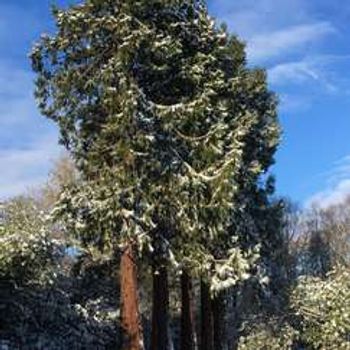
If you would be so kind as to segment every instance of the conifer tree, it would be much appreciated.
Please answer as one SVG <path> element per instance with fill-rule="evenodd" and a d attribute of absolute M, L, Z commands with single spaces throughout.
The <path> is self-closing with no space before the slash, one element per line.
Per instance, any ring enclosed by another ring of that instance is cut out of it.
<path fill-rule="evenodd" d="M 232 229 L 232 215 L 245 209 L 239 199 L 243 192 L 247 192 L 271 163 L 279 132 L 276 117 L 274 96 L 267 90 L 265 72 L 246 68 L 243 44 L 235 37 L 229 37 L 225 28 L 218 28 L 209 16 L 204 2 L 199 0 L 105 0 L 88 0 L 81 5 L 54 11 L 58 30 L 54 36 L 44 36 L 32 53 L 33 67 L 38 76 L 36 94 L 42 113 L 56 122 L 60 129 L 61 141 L 71 153 L 81 174 L 81 181 L 66 192 L 57 211 L 85 243 L 95 245 L 104 254 L 113 253 L 121 244 L 125 253 L 132 254 L 123 262 L 133 263 L 132 255 L 146 248 L 152 259 L 154 290 L 152 350 L 167 350 L 170 346 L 168 319 L 168 266 L 171 262 L 183 270 L 203 277 L 210 287 L 213 296 L 249 277 L 248 273 L 256 260 L 256 252 L 252 244 L 244 246 L 236 238 L 243 233 L 239 228 Z M 126 349 L 140 349 L 139 319 L 125 320 Z M 122 263 L 131 274 L 124 280 L 132 283 L 133 303 L 122 302 L 125 318 L 137 304 L 135 268 Z M 183 296 L 187 296 L 190 283 L 185 283 Z M 193 339 L 193 334 L 188 333 L 187 339 Z M 190 318 L 192 312 L 183 310 Z"/>

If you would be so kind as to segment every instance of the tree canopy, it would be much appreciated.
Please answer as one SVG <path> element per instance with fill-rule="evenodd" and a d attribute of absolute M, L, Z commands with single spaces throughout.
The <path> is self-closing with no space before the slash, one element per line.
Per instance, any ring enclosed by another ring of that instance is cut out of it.
<path fill-rule="evenodd" d="M 244 45 L 234 36 L 230 36 L 225 28 L 218 28 L 201 1 L 87 1 L 83 4 L 54 12 L 58 29 L 56 35 L 43 37 L 32 53 L 33 68 L 38 74 L 36 94 L 42 113 L 58 123 L 61 133 L 61 141 L 71 152 L 82 175 L 82 181 L 67 197 L 61 208 L 67 212 L 74 229 L 81 234 L 94 235 L 87 240 L 95 242 L 101 247 L 120 242 L 131 237 L 146 246 L 155 245 L 155 237 L 173 250 L 166 248 L 166 254 L 181 262 L 184 256 L 191 266 L 215 266 L 215 260 L 227 259 L 232 261 L 243 254 L 236 250 L 235 239 L 241 232 L 229 232 L 233 211 L 243 210 L 245 204 L 237 200 L 244 189 L 246 194 L 273 162 L 273 156 L 279 140 L 279 129 L 276 111 L 276 98 L 267 88 L 265 71 L 246 67 Z M 220 241 L 225 243 L 222 251 L 210 249 Z M 230 271 L 226 268 L 225 279 L 230 279 Z"/>

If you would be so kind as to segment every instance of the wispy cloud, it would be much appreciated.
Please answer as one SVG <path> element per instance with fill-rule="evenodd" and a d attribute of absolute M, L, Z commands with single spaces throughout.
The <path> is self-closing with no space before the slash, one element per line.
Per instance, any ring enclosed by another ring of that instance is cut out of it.
<path fill-rule="evenodd" d="M 254 0 L 256 1 L 245 0 L 237 2 L 226 1 L 222 0 L 209 2 L 214 13 L 229 25 L 230 30 L 237 34 L 246 41 L 249 61 L 254 64 L 260 64 L 265 63 L 272 59 L 283 59 L 292 53 L 301 53 L 307 45 L 317 43 L 328 36 L 337 32 L 337 30 L 331 22 L 326 20 L 321 21 L 310 12 L 310 6 L 303 0 L 286 0 L 279 2 L 272 0 Z"/>
<path fill-rule="evenodd" d="M 1 168 L 0 179 L 0 199 L 19 194 L 27 189 L 36 185 L 44 180 L 50 167 L 52 160 L 58 156 L 59 152 L 59 148 L 57 144 L 57 134 L 46 120 L 39 115 L 33 96 L 33 79 L 32 74 L 24 69 L 19 68 L 8 62 L 0 61 L 0 164 Z"/>
<path fill-rule="evenodd" d="M 50 20 L 49 1 L 27 0 L 25 1 L 0 1 L 0 164 L 1 168 L 0 179 L 0 199 L 19 194 L 27 189 L 45 181 L 52 162 L 60 154 L 60 149 L 57 144 L 57 132 L 55 127 L 39 114 L 33 95 L 34 87 L 33 83 L 34 77 L 30 69 L 29 62 L 27 55 L 33 43 L 43 31 L 50 31 L 52 24 Z M 65 4 L 67 0 L 57 0 L 56 3 Z"/>
<path fill-rule="evenodd" d="M 47 175 L 54 161 L 60 155 L 60 150 L 57 145 L 57 140 L 55 135 L 45 135 L 36 142 L 25 148 L 16 148 L 4 150 L 0 150 L 0 163 L 1 167 L 0 188 L 0 199 L 8 198 L 8 197 L 20 194 L 33 187 L 43 183 L 47 179 Z"/>
<path fill-rule="evenodd" d="M 336 32 L 335 28 L 328 22 L 317 22 L 319 23 L 305 24 L 291 27 L 254 36 L 248 42 L 247 50 L 248 58 L 253 62 L 261 62 L 272 58 L 284 56 L 302 48 L 306 45 L 322 38 L 329 34 Z"/>
<path fill-rule="evenodd" d="M 307 83 L 317 85 L 318 89 L 322 86 L 326 92 L 333 93 L 338 91 L 337 83 L 335 78 L 329 76 L 327 64 L 318 57 L 307 57 L 299 61 L 293 62 L 289 62 L 278 64 L 270 69 L 268 74 L 270 83 L 276 86 L 283 86 L 297 84 L 299 85 Z"/>
<path fill-rule="evenodd" d="M 311 206 L 316 205 L 322 208 L 325 208 L 342 203 L 350 194 L 350 179 L 346 180 L 343 180 L 334 187 L 318 193 L 313 196 L 308 200 L 306 202 L 306 208 Z"/>
<path fill-rule="evenodd" d="M 290 87 L 294 85 L 305 88 L 305 86 L 308 86 L 308 91 L 311 92 L 313 88 L 317 90 L 317 94 L 327 93 L 332 94 L 338 93 L 345 94 L 349 94 L 349 81 L 344 79 L 343 74 L 336 74 L 335 71 L 342 71 L 341 65 L 348 62 L 350 58 L 350 55 L 316 55 L 305 57 L 298 61 L 287 62 L 278 64 L 269 69 L 268 72 L 269 82 L 276 87 Z"/>
<path fill-rule="evenodd" d="M 25 69 L 19 68 L 11 62 L 0 60 L 0 149 L 15 144 L 22 147 L 35 140 L 38 134 L 42 135 L 52 131 L 52 124 L 40 116 L 39 112 L 36 105 L 33 94 L 34 87 L 33 80 L 33 76 L 31 72 Z"/>
<path fill-rule="evenodd" d="M 280 29 L 297 25 L 310 21 L 309 15 L 307 13 L 305 0 L 285 0 L 281 1 L 271 0 L 243 0 L 239 1 L 219 0 L 209 0 L 209 5 L 212 12 L 221 20 L 227 23 L 232 31 L 240 35 L 243 39 L 248 41 L 253 37 L 259 34 L 266 33 L 270 33 Z"/>
<path fill-rule="evenodd" d="M 50 136 L 47 135 L 25 149 L 16 148 L 10 149 L 0 151 L 0 163 L 1 167 L 0 188 L 0 198 L 2 199 L 22 193 L 29 189 L 42 183 L 46 180 L 48 172 L 53 162 L 59 155 L 60 151 L 57 145 L 57 140 L 54 135 Z"/>
<path fill-rule="evenodd" d="M 350 195 L 350 155 L 342 159 L 334 164 L 334 168 L 322 175 L 327 177 L 327 184 L 326 189 L 315 194 L 310 198 L 306 201 L 305 206 L 308 207 L 312 205 L 317 205 L 324 208 L 341 203 L 343 201 Z"/>
<path fill-rule="evenodd" d="M 350 155 L 344 157 L 338 161 L 334 163 L 334 168 L 324 174 L 327 178 L 328 184 L 331 186 L 335 185 L 343 181 L 350 179 Z"/>
<path fill-rule="evenodd" d="M 321 61 L 330 55 L 323 54 L 322 45 L 326 39 L 339 38 L 341 35 L 332 17 L 325 17 L 322 21 L 315 11 L 318 7 L 312 2 L 306 2 L 302 0 L 285 0 L 280 2 L 273 0 L 245 0 L 234 2 L 224 0 L 214 1 L 209 1 L 214 14 L 227 23 L 231 31 L 237 34 L 246 41 L 248 64 L 268 67 L 268 76 L 273 88 L 280 96 L 280 112 L 299 112 L 309 108 L 315 101 L 316 97 L 325 93 L 330 94 L 340 91 L 349 91 L 349 89 L 339 88 L 339 79 L 331 76 L 330 72 L 336 62 L 332 60 L 326 63 Z"/>
<path fill-rule="evenodd" d="M 12 63 L 0 60 L 0 135 L 13 128 L 17 130 L 22 127 L 32 125 L 29 121 L 33 121 L 38 114 L 33 97 L 33 78 L 31 72 L 17 67 Z"/>
<path fill-rule="evenodd" d="M 318 71 L 311 63 L 306 60 L 295 62 L 291 62 L 279 64 L 270 69 L 269 70 L 269 79 L 272 84 L 279 85 L 294 83 L 303 83 L 310 80 L 318 81 L 320 79 L 320 75 Z"/>
<path fill-rule="evenodd" d="M 282 112 L 290 114 L 290 113 L 299 112 L 304 110 L 308 110 L 310 108 L 311 104 L 310 98 L 299 94 L 288 93 L 284 93 L 279 95 L 279 111 Z"/>

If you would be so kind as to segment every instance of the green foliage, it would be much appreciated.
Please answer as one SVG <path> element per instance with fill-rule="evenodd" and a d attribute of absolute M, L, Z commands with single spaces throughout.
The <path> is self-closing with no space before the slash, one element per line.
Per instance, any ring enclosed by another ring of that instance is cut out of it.
<path fill-rule="evenodd" d="M 290 326 L 286 320 L 284 320 L 273 318 L 256 321 L 252 321 L 244 325 L 244 333 L 247 335 L 243 335 L 240 339 L 238 350 L 290 350 L 294 349 L 295 343 L 298 337 L 298 332 Z"/>
<path fill-rule="evenodd" d="M 12 200 L 4 204 L 2 210 L 2 218 L 0 224 L 0 279 L 7 281 L 11 281 L 17 284 L 23 284 L 50 279 L 49 272 L 52 272 L 52 268 L 55 260 L 61 253 L 59 243 L 50 238 L 51 232 L 45 214 L 38 209 L 37 205 L 33 199 L 24 197 Z"/>
<path fill-rule="evenodd" d="M 57 34 L 51 37 L 45 36 L 32 52 L 33 68 L 37 74 L 36 96 L 42 113 L 56 122 L 60 129 L 62 142 L 70 151 L 82 175 L 81 182 L 65 193 L 55 214 L 64 219 L 68 227 L 87 244 L 93 244 L 102 250 L 113 249 L 127 240 L 136 241 L 155 257 L 188 267 L 215 280 L 218 271 L 225 265 L 225 280 L 236 284 L 238 276 L 246 276 L 251 264 L 248 257 L 260 241 L 243 248 L 233 238 L 243 233 L 238 229 L 231 232 L 233 211 L 244 211 L 244 205 L 236 200 L 243 186 L 247 193 L 272 163 L 279 138 L 275 96 L 268 90 L 264 71 L 246 68 L 244 46 L 236 37 L 228 35 L 225 29 L 217 29 L 202 1 L 91 1 L 63 10 L 55 10 Z M 231 272 L 243 268 L 233 279 Z"/>
<path fill-rule="evenodd" d="M 46 349 L 105 349 L 111 346 L 116 348 L 118 343 L 118 313 L 115 263 L 104 263 L 93 261 L 87 256 L 81 257 L 78 262 L 65 254 L 65 240 L 58 225 L 53 225 L 46 214 L 41 208 L 45 208 L 47 203 L 46 198 L 41 198 L 44 202 L 39 202 L 31 197 L 27 196 L 13 199 L 3 204 L 1 208 L 0 237 L 0 326 L 1 337 L 13 340 L 13 348 L 18 347 L 23 350 Z M 102 282 L 103 288 L 97 288 Z M 54 192 L 50 190 L 50 198 Z"/>
<path fill-rule="evenodd" d="M 249 250 L 246 252 L 242 251 L 239 247 L 236 247 L 227 253 L 227 258 L 221 261 L 212 261 L 212 265 L 215 266 L 215 271 L 211 273 L 210 288 L 213 294 L 217 294 L 221 291 L 227 289 L 240 283 L 250 278 L 251 276 L 251 271 L 259 259 L 260 257 L 259 247 L 257 247 L 253 250 Z M 265 281 L 261 279 L 261 284 Z"/>
<path fill-rule="evenodd" d="M 65 284 L 59 283 L 49 287 L 17 289 L 11 290 L 11 295 L 7 300 L 6 308 L 0 310 L 0 318 L 2 322 L 2 334 L 14 340 L 14 344 L 20 344 L 19 348 L 24 350 L 51 349 L 71 349 L 104 350 L 111 346 L 117 349 L 118 339 L 118 314 L 115 305 L 108 302 L 103 298 L 89 299 L 82 303 L 74 302 L 74 295 L 75 289 L 66 280 Z M 6 290 L 1 289 L 2 297 Z"/>
<path fill-rule="evenodd" d="M 333 350 L 350 349 L 350 274 L 348 268 L 341 268 L 328 274 L 327 278 L 323 279 L 310 277 L 302 277 L 293 293 L 292 300 L 292 305 L 295 310 L 296 314 L 302 318 L 302 338 L 305 343 L 310 345 L 315 349 Z"/>

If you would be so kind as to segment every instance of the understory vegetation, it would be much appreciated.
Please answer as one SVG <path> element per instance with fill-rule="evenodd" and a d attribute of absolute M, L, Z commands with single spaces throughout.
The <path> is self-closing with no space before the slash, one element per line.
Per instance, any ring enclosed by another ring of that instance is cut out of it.
<path fill-rule="evenodd" d="M 87 247 L 65 230 L 65 226 L 53 221 L 51 216 L 53 201 L 63 184 L 57 185 L 57 178 L 67 179 L 64 173 L 74 173 L 73 163 L 64 156 L 56 165 L 49 182 L 33 194 L 8 200 L 2 205 L 0 234 L 1 244 L 0 262 L 1 292 L 0 305 L 1 337 L 12 341 L 13 349 L 120 349 L 122 338 L 120 318 L 120 264 L 122 249 L 116 251 L 113 256 L 103 254 L 93 247 Z M 240 350 L 269 349 L 349 349 L 350 341 L 349 335 L 350 289 L 349 255 L 345 254 L 349 242 L 350 198 L 337 206 L 298 211 L 286 200 L 279 200 L 279 245 L 273 253 L 281 259 L 275 264 L 272 277 L 262 286 L 257 286 L 255 281 L 249 279 L 226 291 L 225 300 L 226 337 Z M 152 298 L 152 270 L 142 265 L 142 256 L 137 257 L 141 319 L 145 348 L 150 348 L 150 341 Z M 169 271 L 171 342 L 176 349 L 181 349 L 181 273 L 172 267 Z M 202 335 L 199 326 L 205 316 L 200 304 L 201 282 L 196 276 L 191 290 L 195 325 L 195 345 L 201 350 Z"/>

